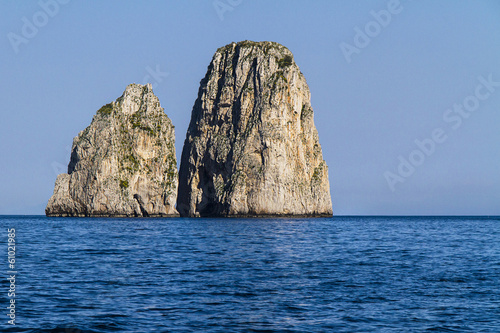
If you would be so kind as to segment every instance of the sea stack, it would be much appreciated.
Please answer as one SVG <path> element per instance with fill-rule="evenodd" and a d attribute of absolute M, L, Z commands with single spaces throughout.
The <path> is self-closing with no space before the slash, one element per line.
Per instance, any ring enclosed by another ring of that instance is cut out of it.
<path fill-rule="evenodd" d="M 129 84 L 121 97 L 99 109 L 93 118 L 92 123 L 73 140 L 71 159 L 68 166 L 68 173 L 58 175 L 53 195 L 50 199 L 45 211 L 47 216 L 108 216 L 141 217 L 174 216 L 178 215 L 175 206 L 177 192 L 178 176 L 174 143 L 174 127 L 161 106 L 158 98 L 154 95 L 151 85 Z"/>
<path fill-rule="evenodd" d="M 278 43 L 245 41 L 229 44 L 217 50 L 200 85 L 198 96 L 193 108 L 190 122 L 181 157 L 177 208 L 181 216 L 253 216 L 257 217 L 272 216 L 332 216 L 332 209 L 327 166 L 323 158 L 318 136 L 313 120 L 313 110 L 310 103 L 310 92 L 305 79 L 289 50 Z"/>

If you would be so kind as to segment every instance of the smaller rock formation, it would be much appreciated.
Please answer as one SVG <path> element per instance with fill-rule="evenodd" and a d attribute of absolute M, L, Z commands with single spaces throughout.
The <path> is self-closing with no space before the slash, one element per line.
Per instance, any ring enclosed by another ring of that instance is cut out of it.
<path fill-rule="evenodd" d="M 174 143 L 174 127 L 162 108 L 158 99 L 153 93 L 151 85 L 130 84 L 122 95 L 116 101 L 102 107 L 93 118 L 92 123 L 73 140 L 71 158 L 68 168 L 68 173 L 58 175 L 53 195 L 50 199 L 45 211 L 47 216 L 112 216 L 141 217 L 174 216 L 178 215 L 175 206 L 177 192 L 178 176 Z"/>
<path fill-rule="evenodd" d="M 332 216 L 332 209 L 327 166 L 323 158 L 317 131 L 314 124 L 309 88 L 290 51 L 278 43 L 245 41 L 230 44 L 217 50 L 200 85 L 198 96 L 193 108 L 190 123 L 182 152 L 177 207 L 181 216 Z"/>

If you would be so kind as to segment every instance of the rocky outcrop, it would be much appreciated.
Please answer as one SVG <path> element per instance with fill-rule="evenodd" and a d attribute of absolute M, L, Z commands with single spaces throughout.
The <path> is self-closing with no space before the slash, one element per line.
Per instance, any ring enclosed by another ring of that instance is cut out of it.
<path fill-rule="evenodd" d="M 324 160 L 313 118 L 309 88 L 290 51 L 280 44 L 269 42 L 244 42 L 230 44 L 217 50 L 201 83 L 197 99 L 193 108 L 191 119 L 184 145 L 181 160 L 177 208 L 182 216 L 331 216 L 332 212 L 327 166 Z"/>
<path fill-rule="evenodd" d="M 175 207 L 178 179 L 174 141 L 174 127 L 162 108 L 157 97 L 153 93 L 151 85 L 130 84 L 122 95 L 116 101 L 102 107 L 93 118 L 92 123 L 73 140 L 71 158 L 68 168 L 68 173 L 58 175 L 53 195 L 50 199 L 46 208 L 46 216 L 173 216 L 178 215 Z"/>

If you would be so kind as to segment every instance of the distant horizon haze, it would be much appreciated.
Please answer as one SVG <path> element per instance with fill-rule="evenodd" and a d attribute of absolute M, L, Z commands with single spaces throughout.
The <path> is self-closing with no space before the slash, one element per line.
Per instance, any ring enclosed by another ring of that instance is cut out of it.
<path fill-rule="evenodd" d="M 500 216 L 500 33 L 500 2 L 493 0 L 471 2 L 380 0 L 361 2 L 329 1 L 170 1 L 129 1 L 83 2 L 64 0 L 19 1 L 0 2 L 0 56 L 2 115 L 0 138 L 0 215 L 43 215 L 58 173 L 66 172 L 73 138 L 88 126 L 98 108 L 119 98 L 129 83 L 150 83 L 176 130 L 176 151 L 178 164 L 199 85 L 217 48 L 244 40 L 277 42 L 289 48 L 309 85 L 314 118 L 324 156 L 328 166 L 334 216 Z"/>

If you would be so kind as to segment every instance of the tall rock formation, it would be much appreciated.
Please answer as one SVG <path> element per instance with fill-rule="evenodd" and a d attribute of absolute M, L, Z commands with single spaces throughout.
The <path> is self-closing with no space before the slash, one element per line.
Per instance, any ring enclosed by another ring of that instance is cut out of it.
<path fill-rule="evenodd" d="M 292 53 L 285 47 L 277 43 L 244 41 L 230 44 L 217 50 L 201 83 L 197 99 L 193 108 L 191 119 L 184 145 L 181 160 L 177 208 L 182 216 L 331 216 L 332 212 L 327 166 L 323 158 L 317 131 L 314 125 L 309 88 L 303 75 L 294 61 Z"/>
<path fill-rule="evenodd" d="M 130 84 L 122 95 L 116 101 L 102 107 L 93 118 L 92 123 L 73 140 L 71 157 L 67 174 L 61 174 L 57 177 L 53 196 L 49 200 L 46 210 L 46 216 L 169 216 L 178 214 L 175 208 L 177 192 L 178 176 L 174 143 L 174 127 L 162 108 L 158 99 L 153 93 L 151 85 Z"/>

